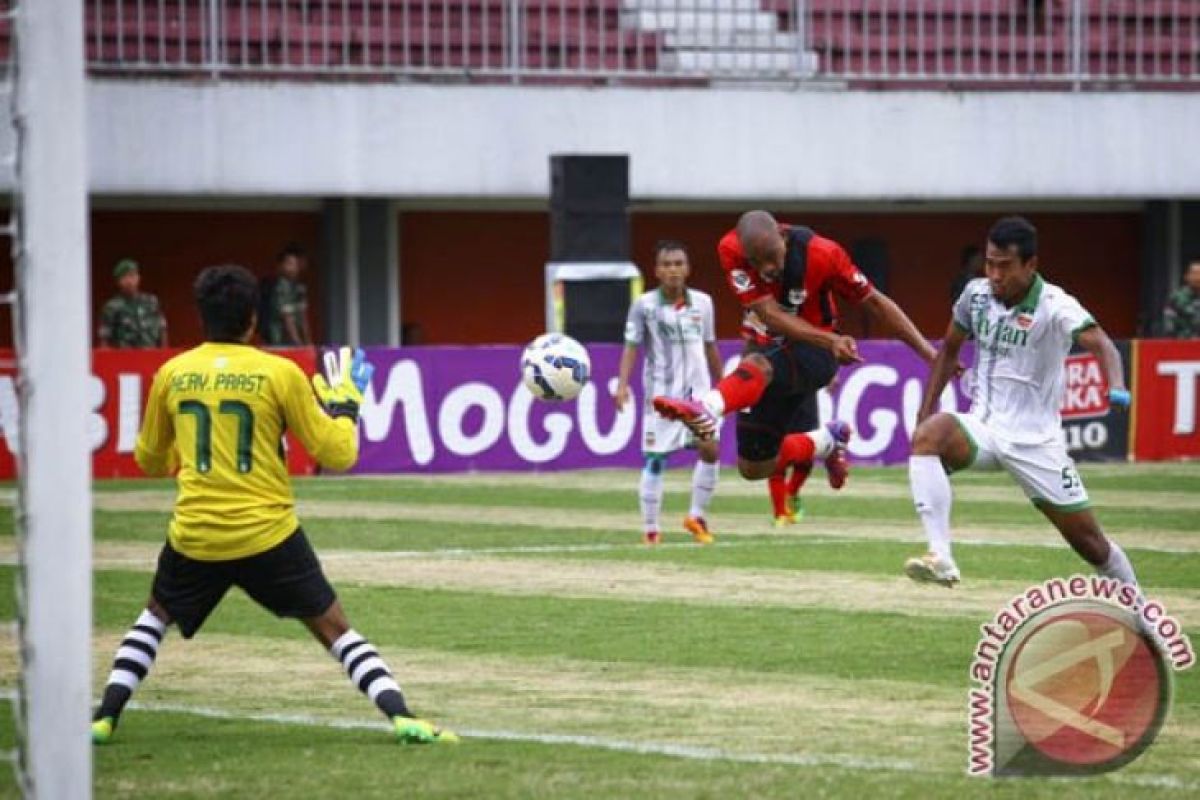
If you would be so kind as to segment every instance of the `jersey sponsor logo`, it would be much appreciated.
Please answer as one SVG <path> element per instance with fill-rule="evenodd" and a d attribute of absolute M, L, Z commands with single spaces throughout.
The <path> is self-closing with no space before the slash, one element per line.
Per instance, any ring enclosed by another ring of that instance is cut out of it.
<path fill-rule="evenodd" d="M 807 292 L 803 289 L 796 289 L 794 288 L 789 290 L 788 297 L 788 302 L 790 305 L 798 307 L 804 303 L 807 297 Z"/>
<path fill-rule="evenodd" d="M 1026 313 L 1020 313 L 1016 318 L 1016 323 L 1017 327 L 1023 330 L 1027 330 L 1032 327 L 1034 320 L 1033 315 Z"/>
<path fill-rule="evenodd" d="M 738 292 L 745 292 L 751 288 L 751 279 L 748 273 L 743 270 L 736 269 L 731 272 L 731 278 L 733 285 Z"/>
<path fill-rule="evenodd" d="M 1002 355 L 1008 355 L 1011 347 L 1024 347 L 1028 345 L 1029 331 L 1021 329 L 1002 318 L 995 320 L 990 320 L 986 313 L 978 313 L 975 319 L 975 333 L 976 337 L 982 345 Z"/>

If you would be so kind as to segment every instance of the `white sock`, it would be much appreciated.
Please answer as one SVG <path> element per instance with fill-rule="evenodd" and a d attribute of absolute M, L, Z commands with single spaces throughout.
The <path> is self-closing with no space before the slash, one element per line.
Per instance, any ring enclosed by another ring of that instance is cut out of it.
<path fill-rule="evenodd" d="M 1119 545 L 1109 539 L 1110 551 L 1108 559 L 1096 569 L 1102 575 L 1119 580 L 1128 584 L 1137 585 L 1137 580 L 1130 561 Z"/>
<path fill-rule="evenodd" d="M 909 474 L 911 490 L 917 513 L 921 519 L 929 544 L 930 550 L 940 558 L 952 562 L 949 521 L 952 502 L 951 485 L 938 456 L 924 456 L 912 455 L 909 460 Z"/>
<path fill-rule="evenodd" d="M 717 485 L 719 474 L 719 463 L 708 463 L 702 460 L 698 460 L 695 465 L 693 473 L 690 515 L 694 517 L 706 517 L 707 508 Z"/>
<path fill-rule="evenodd" d="M 663 473 L 665 465 L 661 462 L 649 461 L 642 470 L 641 475 L 639 498 L 645 531 L 660 531 L 660 516 L 663 492 Z"/>
<path fill-rule="evenodd" d="M 712 413 L 714 417 L 719 419 L 725 414 L 725 402 L 723 397 L 717 389 L 713 388 L 706 392 L 699 398 L 701 403 Z"/>
<path fill-rule="evenodd" d="M 145 609 L 140 614 L 133 626 L 126 634 L 115 655 L 113 667 L 108 679 L 108 684 L 115 684 L 126 687 L 132 692 L 146 676 L 153 665 L 167 627 L 156 615 Z"/>
<path fill-rule="evenodd" d="M 401 691 L 389 667 L 382 659 L 373 645 L 353 629 L 349 629 L 331 645 L 330 652 L 340 663 L 351 682 L 365 695 L 390 719 L 396 716 L 412 716 Z"/>
<path fill-rule="evenodd" d="M 814 445 L 814 459 L 823 459 L 831 453 L 836 443 L 832 435 L 825 425 L 823 425 L 814 430 L 807 432 Z"/>

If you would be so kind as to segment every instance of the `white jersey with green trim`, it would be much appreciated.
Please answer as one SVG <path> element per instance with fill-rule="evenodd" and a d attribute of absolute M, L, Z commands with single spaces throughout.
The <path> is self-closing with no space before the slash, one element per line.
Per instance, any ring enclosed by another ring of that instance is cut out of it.
<path fill-rule="evenodd" d="M 627 346 L 644 347 L 643 391 L 647 399 L 655 396 L 686 397 L 697 396 L 710 388 L 711 382 L 704 345 L 715 340 L 714 304 L 707 293 L 689 288 L 685 290 L 685 297 L 674 303 L 666 299 L 660 290 L 646 292 L 631 303 L 625 329 L 625 342 Z"/>
<path fill-rule="evenodd" d="M 997 430 L 1014 443 L 1041 443 L 1062 437 L 1060 410 L 1065 384 L 1065 359 L 1079 333 L 1097 323 L 1072 295 L 1036 275 L 1023 301 L 1009 307 L 995 297 L 986 278 L 974 279 L 968 283 L 953 307 L 953 322 L 976 342 L 975 379 L 970 413 Z"/>

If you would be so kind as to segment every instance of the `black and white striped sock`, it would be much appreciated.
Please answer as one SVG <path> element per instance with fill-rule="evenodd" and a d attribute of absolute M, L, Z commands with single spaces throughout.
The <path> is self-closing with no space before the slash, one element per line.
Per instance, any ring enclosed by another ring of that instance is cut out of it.
<path fill-rule="evenodd" d="M 133 693 L 152 667 L 168 626 L 148 610 L 143 610 L 132 628 L 128 631 L 117 650 L 103 698 L 95 716 L 98 719 L 105 717 L 117 718 Z"/>
<path fill-rule="evenodd" d="M 336 640 L 330 649 L 332 654 L 340 663 L 353 684 L 370 699 L 389 719 L 395 716 L 412 716 L 406 705 L 403 695 L 391 672 L 374 647 L 352 628 Z"/>

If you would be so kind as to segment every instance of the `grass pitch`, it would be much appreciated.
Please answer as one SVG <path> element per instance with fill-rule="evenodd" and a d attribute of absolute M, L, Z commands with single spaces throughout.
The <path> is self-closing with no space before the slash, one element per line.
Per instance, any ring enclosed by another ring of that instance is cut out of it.
<path fill-rule="evenodd" d="M 414 709 L 465 734 L 458 748 L 400 748 L 389 739 L 382 720 L 296 622 L 276 620 L 234 592 L 191 643 L 172 632 L 111 745 L 95 751 L 96 797 L 395 797 L 879 797 L 1186 797 L 1200 794 L 1200 669 L 1176 674 L 1176 705 L 1156 744 L 1135 763 L 1115 775 L 1088 779 L 995 781 L 965 777 L 967 671 L 981 624 L 1025 585 L 1086 569 L 1003 476 L 970 474 L 955 477 L 956 552 L 965 583 L 953 591 L 912 586 L 899 574 L 903 559 L 923 549 L 903 470 L 856 469 L 846 490 L 835 495 L 816 474 L 806 492 L 808 518 L 784 531 L 771 528 L 765 488 L 725 472 L 710 512 L 718 545 L 699 548 L 677 527 L 686 507 L 688 468 L 668 472 L 664 546 L 642 547 L 634 471 L 361 479 L 325 478 L 297 482 L 301 517 L 357 629 L 372 639 L 394 670 Z M 1200 611 L 1200 465 L 1085 465 L 1081 469 L 1104 527 L 1125 547 L 1145 587 L 1195 634 Z M 128 481 L 97 485 L 94 678 L 99 691 L 118 640 L 144 602 L 174 491 L 169 482 Z M 0 642 L 0 686 L 15 687 L 15 646 L 9 633 Z M 0 567 L 0 618 L 13 619 L 12 568 Z M 14 551 L 11 510 L 0 511 L 0 553 L 11 566 Z M 12 747 L 11 708 L 1 704 L 0 739 Z M 16 794 L 12 783 L 0 780 L 0 797 Z"/>

